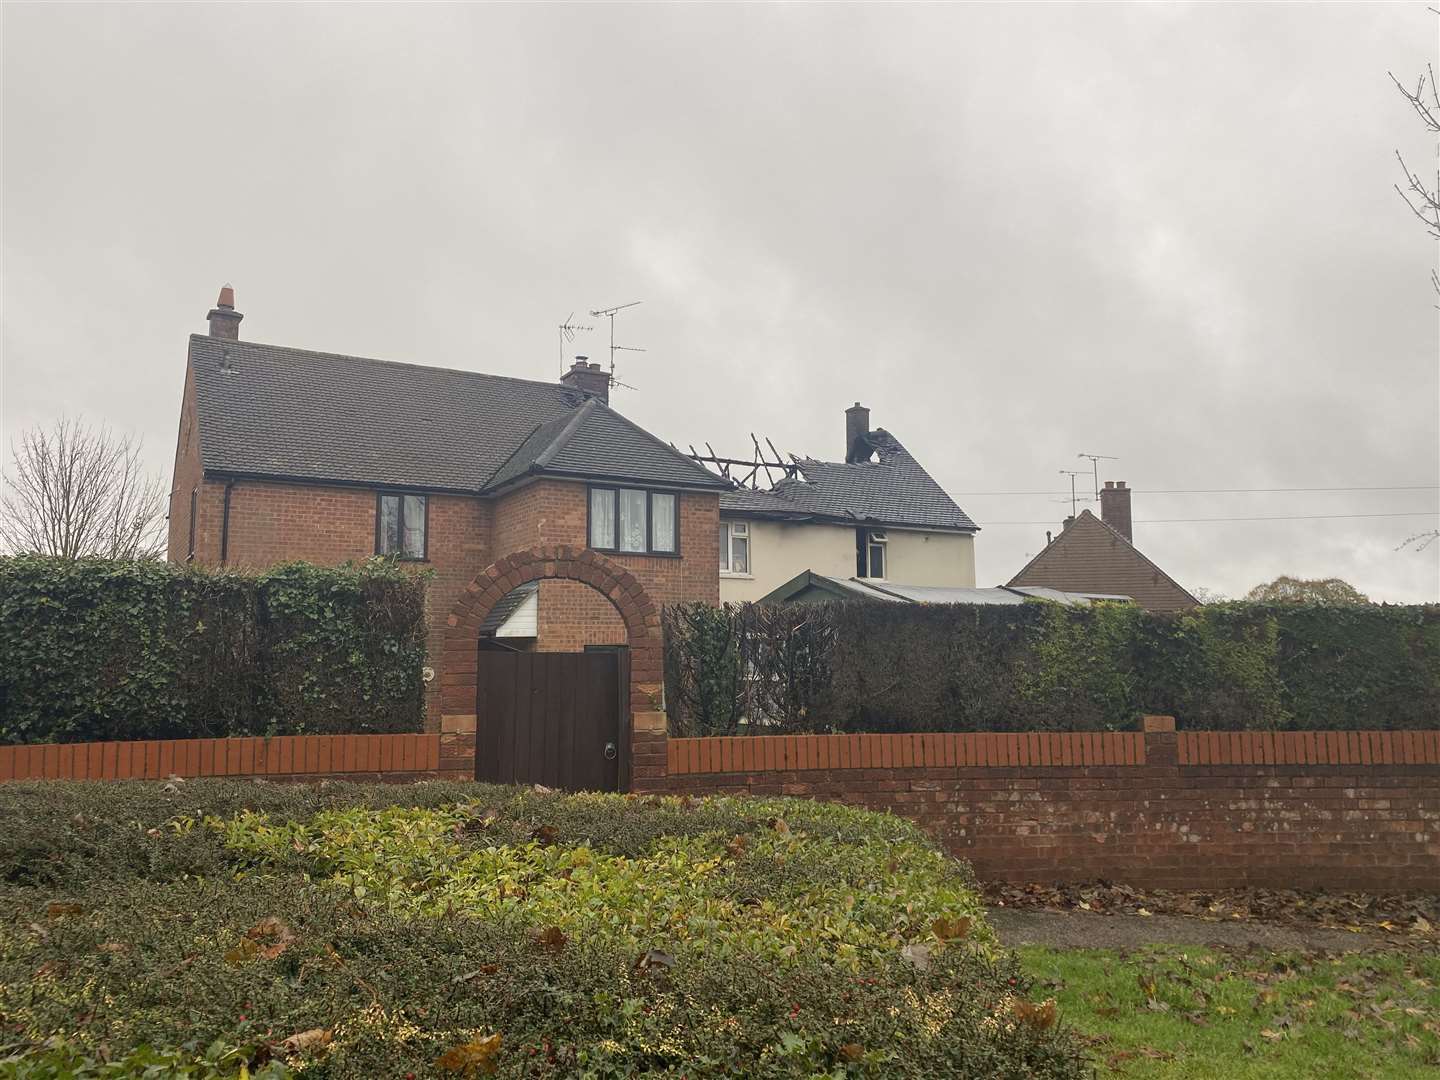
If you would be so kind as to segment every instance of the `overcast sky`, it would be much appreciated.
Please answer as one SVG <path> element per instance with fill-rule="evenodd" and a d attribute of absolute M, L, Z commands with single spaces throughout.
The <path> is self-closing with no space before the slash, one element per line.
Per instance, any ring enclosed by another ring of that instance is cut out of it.
<path fill-rule="evenodd" d="M 1279 574 L 1344 577 L 1378 600 L 1440 600 L 1440 544 L 1421 555 L 1392 549 L 1440 519 L 1440 325 L 1427 278 L 1437 250 L 1394 193 L 1396 148 L 1424 170 L 1437 153 L 1385 74 L 1412 76 L 1437 59 L 1437 20 L 1424 5 L 540 6 L 7 5 L 3 9 L 3 434 L 73 413 L 142 434 L 155 469 L 171 473 L 186 345 L 224 281 L 235 284 L 247 339 L 548 380 L 559 372 L 557 325 L 569 312 L 644 300 L 618 321 L 619 340 L 649 351 L 622 355 L 616 406 L 663 438 L 747 456 L 751 430 L 788 452 L 835 458 L 843 451 L 843 407 L 862 400 L 983 527 L 976 546 L 979 584 L 1006 581 L 1045 540 L 1069 509 L 1058 493 L 1081 451 L 1115 455 L 1100 475 L 1134 487 L 1135 543 L 1183 584 L 1236 595 Z M 1430 516 L 1160 523 L 1159 519 L 1426 513 Z M 1177 489 L 1380 488 L 1416 490 L 1169 495 Z M 566 350 L 605 356 L 600 327 Z"/>

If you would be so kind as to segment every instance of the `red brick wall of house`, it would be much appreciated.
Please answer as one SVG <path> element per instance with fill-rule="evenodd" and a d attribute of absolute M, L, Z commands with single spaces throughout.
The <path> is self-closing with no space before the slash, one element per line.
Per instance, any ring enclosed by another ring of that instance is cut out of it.
<path fill-rule="evenodd" d="M 665 776 L 636 776 L 638 790 L 804 796 L 895 812 L 916 820 L 955 854 L 971 861 L 982 880 L 1080 881 L 1104 878 L 1143 887 L 1193 889 L 1241 886 L 1431 892 L 1440 887 L 1440 732 L 1173 733 L 1162 728 L 1140 735 L 1087 733 L 760 737 L 668 740 Z"/>
<path fill-rule="evenodd" d="M 429 494 L 428 559 L 423 565 L 433 573 L 427 592 L 428 646 L 438 677 L 427 686 L 427 727 L 438 728 L 440 680 L 447 618 L 471 581 L 493 562 L 510 553 L 544 545 L 585 546 L 587 487 L 578 483 L 542 479 L 495 500 L 440 494 Z M 331 565 L 374 554 L 376 495 L 373 489 L 242 480 L 231 485 L 225 564 L 255 570 L 293 559 Z M 657 605 L 686 600 L 718 601 L 718 496 L 689 492 L 680 498 L 682 557 L 612 556 L 634 575 Z M 579 581 L 547 581 L 541 585 L 541 650 L 558 651 L 625 642 L 624 624 L 611 601 Z M 199 452 L 192 435 L 187 447 L 183 418 L 176 467 L 176 491 L 172 497 L 171 560 L 184 561 L 188 531 L 189 489 L 200 476 Z M 219 566 L 225 480 L 201 480 L 195 564 Z M 193 402 L 187 388 L 185 414 L 193 417 Z"/>
<path fill-rule="evenodd" d="M 189 537 L 191 506 L 191 493 L 201 487 L 202 473 L 193 386 L 188 370 L 183 394 L 175 460 L 168 509 L 167 557 L 171 562 L 184 563 L 189 552 Z M 208 541 L 197 498 L 196 526 L 197 559 Z"/>
<path fill-rule="evenodd" d="M 538 634 L 534 649 L 544 652 L 580 652 L 587 645 L 623 645 L 627 643 L 627 628 L 618 611 L 609 599 L 588 585 L 579 581 L 551 579 L 539 582 Z"/>
<path fill-rule="evenodd" d="M 718 495 L 711 493 L 682 493 L 680 497 L 680 558 L 607 553 L 607 557 L 625 567 L 636 577 L 657 605 L 691 601 L 719 602 L 718 554 Z M 587 486 L 580 483 L 541 479 L 501 497 L 496 503 L 494 539 L 497 555 L 549 545 L 587 546 Z"/>

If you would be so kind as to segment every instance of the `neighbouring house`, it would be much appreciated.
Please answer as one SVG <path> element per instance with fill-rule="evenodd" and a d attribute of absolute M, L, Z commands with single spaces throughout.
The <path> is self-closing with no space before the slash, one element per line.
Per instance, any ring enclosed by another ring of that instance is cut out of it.
<path fill-rule="evenodd" d="M 720 494 L 719 589 L 722 602 L 759 601 L 802 573 L 922 586 L 973 587 L 975 583 L 974 537 L 979 528 L 891 433 L 869 427 L 869 410 L 858 403 L 846 410 L 845 455 L 839 462 L 794 457 L 785 477 L 766 489 L 739 487 Z"/>
<path fill-rule="evenodd" d="M 1017 574 L 1007 583 L 1009 587 L 1044 587 L 1072 592 L 1117 594 L 1129 597 L 1139 606 L 1152 611 L 1178 611 L 1198 606 L 1199 601 L 1134 546 L 1132 536 L 1131 491 L 1124 482 L 1107 481 L 1100 493 L 1101 517 L 1097 519 L 1089 509 L 1067 520 L 1061 532 Z"/>
<path fill-rule="evenodd" d="M 986 588 L 907 585 L 855 578 L 833 578 L 806 571 L 760 599 L 762 603 L 804 603 L 843 600 L 869 600 L 893 603 L 1019 605 L 1031 600 L 1047 600 L 1067 606 L 1086 606 L 1095 601 L 1130 603 L 1129 597 L 1118 595 L 1068 592 L 1044 587 L 1003 587 Z"/>
<path fill-rule="evenodd" d="M 609 374 L 581 357 L 557 384 L 241 341 L 233 291 L 227 285 L 209 316 L 209 333 L 189 338 L 169 519 L 169 559 L 207 566 L 262 568 L 290 559 L 330 564 L 385 554 L 431 570 L 427 601 L 432 678 L 427 687 L 427 722 L 444 730 L 467 730 L 476 720 L 477 654 L 488 649 L 571 652 L 629 646 L 632 708 L 656 712 L 660 693 L 659 608 L 680 601 L 718 602 L 719 495 L 729 484 L 609 407 Z"/>

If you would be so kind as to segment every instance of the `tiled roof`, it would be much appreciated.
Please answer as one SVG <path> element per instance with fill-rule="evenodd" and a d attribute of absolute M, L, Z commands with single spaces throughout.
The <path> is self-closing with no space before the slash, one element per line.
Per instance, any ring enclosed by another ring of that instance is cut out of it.
<path fill-rule="evenodd" d="M 1042 586 L 1074 592 L 1120 594 L 1131 597 L 1138 606 L 1155 611 L 1183 610 L 1199 605 L 1197 600 L 1116 531 L 1085 510 L 1009 582 L 1009 586 Z"/>
<path fill-rule="evenodd" d="M 558 384 L 324 353 L 193 334 L 189 354 L 198 412 L 202 465 L 210 473 L 475 492 L 535 470 L 578 476 L 601 475 L 648 483 L 721 488 L 725 482 L 583 392 Z M 539 462 L 545 451 L 553 448 L 552 461 Z"/>
<path fill-rule="evenodd" d="M 766 492 L 732 491 L 721 495 L 721 511 L 779 516 L 796 515 L 853 523 L 977 531 L 979 527 L 940 487 L 894 436 L 879 428 L 867 437 L 877 459 L 851 463 L 796 459 L 800 476 L 780 481 Z"/>

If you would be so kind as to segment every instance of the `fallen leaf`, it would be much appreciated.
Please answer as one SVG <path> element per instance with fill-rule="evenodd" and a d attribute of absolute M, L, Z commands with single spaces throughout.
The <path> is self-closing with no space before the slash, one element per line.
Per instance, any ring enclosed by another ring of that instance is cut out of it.
<path fill-rule="evenodd" d="M 1054 1026 L 1057 1019 L 1057 1010 L 1055 1001 L 1051 999 L 1037 1005 L 1022 999 L 1016 999 L 1013 1004 L 1013 1011 L 1021 1022 L 1036 1030 L 1044 1030 Z"/>
<path fill-rule="evenodd" d="M 291 1035 L 282 1041 L 281 1046 L 287 1053 L 303 1053 L 315 1050 L 327 1045 L 333 1040 L 333 1030 L 324 1028 L 316 1028 Z"/>
<path fill-rule="evenodd" d="M 532 831 L 531 837 L 542 846 L 549 846 L 555 844 L 558 834 L 558 830 L 553 825 L 542 825 Z"/>
<path fill-rule="evenodd" d="M 497 1068 L 496 1058 L 501 1047 L 502 1039 L 501 1034 L 494 1034 L 452 1047 L 436 1060 L 436 1066 L 444 1071 L 459 1074 L 466 1077 L 473 1077 L 481 1073 L 493 1074 Z"/>
<path fill-rule="evenodd" d="M 46 914 L 48 918 L 54 919 L 82 914 L 84 909 L 80 904 L 71 902 L 52 901 L 47 905 Z"/>
<path fill-rule="evenodd" d="M 776 817 L 768 820 L 767 825 L 775 832 L 783 836 L 787 836 L 791 833 L 788 825 L 782 818 Z"/>
<path fill-rule="evenodd" d="M 748 844 L 748 840 L 745 835 L 740 834 L 733 837 L 726 845 L 728 851 L 731 856 L 737 858 L 743 854 Z"/>
<path fill-rule="evenodd" d="M 1267 1029 L 1261 1029 L 1259 1033 L 1261 1037 L 1273 1042 L 1281 1040 L 1284 1036 L 1284 1032 L 1266 1028 Z"/>
<path fill-rule="evenodd" d="M 864 1049 L 859 1043 L 846 1043 L 839 1046 L 839 1056 L 844 1060 L 850 1062 L 855 1062 L 860 1060 L 864 1055 Z"/>
<path fill-rule="evenodd" d="M 932 924 L 932 929 L 936 937 L 943 941 L 967 938 L 972 925 L 972 919 L 968 917 L 962 917 L 947 919 L 942 917 L 935 920 Z"/>
<path fill-rule="evenodd" d="M 275 959 L 298 940 L 288 924 L 278 917 L 270 916 L 261 920 L 246 932 L 246 938 L 256 943 L 259 948 L 259 954 L 266 959 Z"/>
<path fill-rule="evenodd" d="M 555 953 L 560 952 L 568 942 L 568 936 L 557 926 L 551 926 L 534 935 L 534 942 L 544 950 Z"/>

